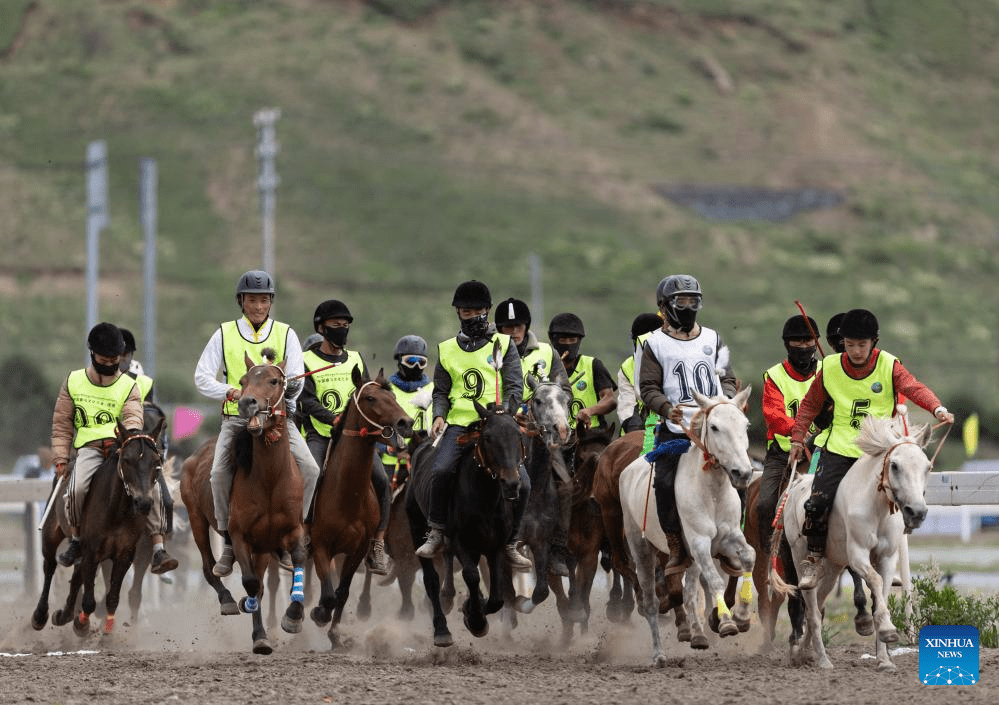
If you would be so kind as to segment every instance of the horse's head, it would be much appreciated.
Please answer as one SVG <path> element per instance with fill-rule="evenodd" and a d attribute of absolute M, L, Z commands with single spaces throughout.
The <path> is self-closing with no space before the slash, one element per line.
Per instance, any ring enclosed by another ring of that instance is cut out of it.
<path fill-rule="evenodd" d="M 514 417 L 515 408 L 511 397 L 506 407 L 491 403 L 486 407 L 473 400 L 474 405 L 479 415 L 479 437 L 474 451 L 476 459 L 483 469 L 499 482 L 502 497 L 510 502 L 518 499 L 520 479 L 520 469 L 525 457 L 525 450 L 519 426 Z"/>
<path fill-rule="evenodd" d="M 239 415 L 247 421 L 247 429 L 253 436 L 259 436 L 272 427 L 286 415 L 285 404 L 285 393 L 287 385 L 284 359 L 276 365 L 266 361 L 261 364 L 254 364 L 248 355 L 244 355 L 248 372 L 240 379 L 241 396 L 238 402 Z M 275 356 L 272 349 L 264 348 L 264 358 L 273 360 Z"/>
<path fill-rule="evenodd" d="M 869 416 L 863 420 L 857 444 L 867 454 L 876 458 L 882 455 L 878 489 L 884 492 L 888 501 L 897 506 L 901 511 L 903 521 L 906 529 L 916 529 L 923 523 L 928 511 L 924 495 L 927 477 L 933 466 L 923 450 L 929 440 L 931 429 L 927 424 L 908 430 L 896 420 L 876 418 Z"/>
<path fill-rule="evenodd" d="M 748 386 L 730 400 L 723 396 L 708 397 L 695 392 L 694 397 L 700 407 L 695 423 L 694 432 L 699 432 L 700 441 L 719 466 L 725 470 L 733 486 L 738 489 L 747 488 L 752 478 L 752 462 L 748 453 L 749 444 L 747 431 L 749 423 L 744 411 L 752 388 Z"/>
<path fill-rule="evenodd" d="M 358 412 L 366 423 L 367 433 L 378 433 L 384 442 L 393 445 L 398 451 L 405 447 L 402 438 L 409 438 L 413 432 L 413 420 L 400 406 L 381 368 L 375 380 L 365 379 L 357 365 L 352 371 L 352 381 L 355 386 L 355 390 L 351 397 Z"/>
<path fill-rule="evenodd" d="M 123 484 L 127 495 L 132 499 L 133 509 L 141 515 L 149 515 L 154 497 L 153 492 L 159 475 L 162 471 L 162 457 L 158 445 L 158 438 L 165 423 L 165 417 L 149 432 L 142 430 L 126 430 L 119 420 L 118 425 L 119 445 L 116 454 L 117 473 Z"/>
<path fill-rule="evenodd" d="M 540 382 L 532 375 L 528 375 L 527 380 L 528 386 L 533 390 L 533 395 L 529 402 L 529 410 L 533 421 L 546 445 L 552 449 L 566 444 L 569 437 L 569 424 L 568 420 L 570 397 L 559 384 L 552 382 Z"/>

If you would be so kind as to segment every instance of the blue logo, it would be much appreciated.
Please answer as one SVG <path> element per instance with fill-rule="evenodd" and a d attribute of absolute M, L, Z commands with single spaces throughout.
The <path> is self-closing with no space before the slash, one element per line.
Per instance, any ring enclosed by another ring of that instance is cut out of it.
<path fill-rule="evenodd" d="M 874 382 L 871 386 L 871 390 L 875 393 L 879 393 L 881 392 L 883 388 L 881 383 L 879 382 Z"/>
<path fill-rule="evenodd" d="M 581 380 L 576 384 L 576 388 L 581 391 L 585 390 L 587 388 L 587 384 L 585 380 Z"/>
<path fill-rule="evenodd" d="M 921 682 L 928 685 L 973 685 L 979 681 L 979 632 L 976 627 L 965 625 L 929 625 L 921 628 L 919 635 L 919 677 Z"/>

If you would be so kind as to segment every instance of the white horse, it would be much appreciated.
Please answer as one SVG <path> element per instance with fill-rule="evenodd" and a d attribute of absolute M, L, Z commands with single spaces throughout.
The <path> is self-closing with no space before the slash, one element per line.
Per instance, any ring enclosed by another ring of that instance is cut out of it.
<path fill-rule="evenodd" d="M 896 671 L 886 645 L 898 641 L 898 633 L 891 621 L 887 603 L 893 577 L 898 565 L 905 590 L 911 592 L 907 544 L 904 531 L 919 528 L 928 512 L 924 494 L 927 477 L 932 466 L 923 449 L 929 439 L 931 429 L 926 425 L 907 431 L 905 417 L 902 413 L 894 418 L 865 417 L 857 443 L 864 452 L 846 474 L 838 487 L 829 519 L 825 557 L 821 563 L 822 576 L 815 589 L 804 591 L 806 618 L 802 641 L 791 645 L 791 663 L 801 660 L 801 646 L 811 643 L 821 668 L 833 668 L 822 642 L 822 610 L 829 592 L 834 589 L 843 569 L 848 566 L 864 578 L 872 594 L 874 620 L 877 632 L 878 671 Z M 807 555 L 807 538 L 800 532 L 805 519 L 804 504 L 811 492 L 812 476 L 800 476 L 788 489 L 783 521 L 785 534 L 797 568 Z M 775 589 L 787 595 L 798 589 L 784 582 L 772 567 L 769 578 Z"/>
<path fill-rule="evenodd" d="M 752 387 L 747 387 L 730 400 L 723 396 L 709 397 L 694 393 L 699 408 L 692 419 L 690 434 L 695 442 L 680 460 L 675 481 L 675 494 L 685 542 L 693 562 L 687 569 L 684 584 L 684 605 L 691 624 L 691 647 L 701 649 L 708 647 L 697 604 L 699 583 L 704 585 L 709 604 L 717 607 L 720 620 L 719 635 L 724 637 L 736 634 L 739 630 L 724 599 L 726 580 L 720 575 L 712 557 L 719 557 L 739 571 L 751 571 L 755 560 L 755 550 L 748 545 L 740 529 L 742 511 L 737 489 L 746 487 L 752 475 L 752 466 L 748 451 L 747 419 L 743 411 Z M 649 623 L 653 644 L 653 664 L 660 667 L 666 665 L 658 626 L 658 603 L 654 584 L 657 550 L 668 553 L 666 538 L 659 522 L 652 484 L 653 467 L 642 455 L 622 472 L 619 483 L 625 533 L 643 591 L 642 611 Z"/>

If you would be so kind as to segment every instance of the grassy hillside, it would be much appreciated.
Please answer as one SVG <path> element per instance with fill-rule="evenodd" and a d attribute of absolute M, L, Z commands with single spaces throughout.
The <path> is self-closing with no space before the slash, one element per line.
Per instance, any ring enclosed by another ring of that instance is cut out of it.
<path fill-rule="evenodd" d="M 151 155 L 159 166 L 159 387 L 168 401 L 195 400 L 191 376 L 200 349 L 219 321 L 236 313 L 231 291 L 239 274 L 261 262 L 253 111 L 280 106 L 276 314 L 306 336 L 315 304 L 330 296 L 346 300 L 356 318 L 350 341 L 378 368 L 399 336 L 415 331 L 433 342 L 453 334 L 456 320 L 448 306 L 455 284 L 471 276 L 488 282 L 495 298 L 530 297 L 528 257 L 536 253 L 544 265 L 544 317 L 535 312 L 537 331 L 559 310 L 578 312 L 588 328 L 584 349 L 615 367 L 628 350 L 627 331 L 634 314 L 654 308 L 653 291 L 662 275 L 682 270 L 699 276 L 706 293 L 702 320 L 720 330 L 732 347 L 736 373 L 758 386 L 763 369 L 781 357 L 780 326 L 799 298 L 822 323 L 840 309 L 868 306 L 882 318 L 882 342 L 957 410 L 984 410 L 987 434 L 999 431 L 996 337 L 997 142 L 999 4 L 994 0 L 912 3 L 901 0 L 698 0 L 372 1 L 266 0 L 261 2 L 72 0 L 6 2 L 0 12 L 0 238 L 5 248 L 0 270 L 0 360 L 17 351 L 37 355 L 53 386 L 84 355 L 85 190 L 81 167 L 87 141 L 105 138 L 110 151 L 112 225 L 102 236 L 100 316 L 133 328 L 142 342 L 142 237 L 136 201 L 138 158 Z M 834 187 L 848 194 L 844 206 L 779 222 L 709 221 L 654 194 L 653 184 Z"/>

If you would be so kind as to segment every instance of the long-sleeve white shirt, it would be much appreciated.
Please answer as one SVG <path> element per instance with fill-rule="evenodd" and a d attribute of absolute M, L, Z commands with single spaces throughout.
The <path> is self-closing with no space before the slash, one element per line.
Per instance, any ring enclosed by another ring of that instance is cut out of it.
<path fill-rule="evenodd" d="M 227 383 L 220 380 L 224 366 L 221 326 L 215 330 L 205 347 L 199 359 L 194 375 L 195 386 L 202 395 L 212 400 L 223 401 L 229 388 L 238 387 L 238 380 L 231 380 Z M 294 330 L 289 327 L 285 348 L 285 373 L 290 378 L 304 373 L 304 363 L 299 339 Z M 259 330 L 255 330 L 244 315 L 236 321 L 239 332 L 248 340 L 264 340 L 269 335 L 274 321 L 270 317 L 263 323 Z M 301 390 L 301 383 L 294 385 L 290 384 L 286 397 L 294 408 L 294 402 Z"/>

